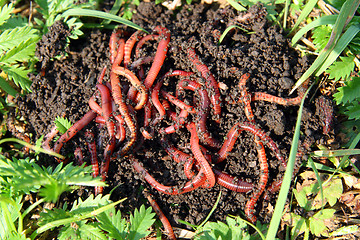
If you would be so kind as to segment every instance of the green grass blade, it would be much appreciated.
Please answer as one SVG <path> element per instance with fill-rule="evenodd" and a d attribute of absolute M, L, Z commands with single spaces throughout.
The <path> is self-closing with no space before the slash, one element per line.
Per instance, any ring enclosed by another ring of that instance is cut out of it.
<path fill-rule="evenodd" d="M 347 0 L 343 5 L 337 18 L 330 37 L 328 42 L 324 49 L 320 53 L 314 62 L 310 67 L 300 78 L 296 83 L 292 90 L 291 90 L 290 94 L 296 89 L 312 75 L 319 67 L 323 65 L 324 62 L 330 53 L 334 48 L 341 35 L 344 28 L 350 21 L 354 15 L 360 3 L 360 0 Z"/>
<path fill-rule="evenodd" d="M 229 31 L 233 29 L 233 28 L 237 28 L 242 30 L 248 33 L 248 30 L 247 30 L 236 25 L 232 25 L 228 27 L 227 27 L 220 37 L 219 40 L 218 44 L 222 44 L 221 43 Z"/>
<path fill-rule="evenodd" d="M 199 228 L 203 227 L 209 219 L 210 217 L 217 207 L 221 198 L 222 192 L 220 191 L 216 201 L 214 205 L 209 213 L 205 219 L 198 227 Z"/>
<path fill-rule="evenodd" d="M 332 51 L 331 51 L 326 60 L 317 72 L 316 75 L 317 76 L 321 75 L 333 62 L 335 62 L 338 57 L 347 46 L 358 33 L 360 30 L 360 23 L 359 23 L 349 27 L 346 31 L 341 37 Z"/>
<path fill-rule="evenodd" d="M 275 208 L 269 227 L 269 230 L 266 237 L 267 240 L 271 240 L 275 239 L 278 229 L 283 213 L 284 208 L 287 198 L 289 191 L 293 173 L 296 157 L 298 146 L 299 139 L 300 135 L 301 117 L 305 99 L 308 93 L 313 86 L 312 84 L 306 92 L 301 102 L 298 112 L 297 120 L 294 133 L 289 156 L 289 159 L 287 163 L 287 167 L 285 173 Z"/>
<path fill-rule="evenodd" d="M 339 150 L 319 150 L 312 152 L 312 154 L 311 155 L 315 157 L 336 157 L 348 155 L 359 155 L 360 153 L 360 149 L 341 149 Z"/>
<path fill-rule="evenodd" d="M 290 0 L 285 0 L 284 12 L 283 23 L 283 29 L 286 29 L 286 25 L 289 11 Z"/>
<path fill-rule="evenodd" d="M 15 142 L 31 149 L 35 151 L 35 152 L 39 152 L 54 156 L 61 159 L 62 159 L 66 158 L 60 154 L 59 154 L 55 152 L 44 149 L 38 146 L 35 146 L 31 144 L 16 138 L 8 138 L 0 140 L 0 145 L 6 142 Z"/>
<path fill-rule="evenodd" d="M 233 0 L 227 0 L 228 3 L 234 8 L 238 11 L 244 11 L 247 9 L 241 5 L 237 2 Z"/>
<path fill-rule="evenodd" d="M 147 31 L 136 24 L 135 24 L 130 21 L 116 15 L 100 11 L 88 9 L 70 9 L 66 11 L 61 15 L 65 18 L 69 16 L 74 16 L 76 17 L 80 16 L 93 17 L 116 22 L 126 25 L 135 29 L 143 31 L 147 33 L 149 33 Z"/>
<path fill-rule="evenodd" d="M 10 95 L 14 97 L 16 97 L 17 93 L 17 91 L 11 87 L 8 83 L 4 78 L 0 77 L 0 83 L 1 89 L 2 89 Z"/>
<path fill-rule="evenodd" d="M 73 217 L 64 219 L 57 220 L 46 224 L 43 226 L 42 226 L 35 231 L 37 235 L 38 234 L 39 234 L 53 228 L 68 224 L 79 221 L 89 218 L 91 218 L 107 210 L 112 208 L 118 204 L 127 199 L 125 198 L 116 202 L 108 204 L 108 205 L 101 207 L 90 212 L 85 214 L 80 214 L 80 213 Z"/>
<path fill-rule="evenodd" d="M 310 30 L 322 25 L 334 24 L 335 23 L 338 16 L 339 15 L 331 15 L 329 16 L 324 16 L 317 19 L 303 27 L 294 35 L 291 42 L 293 47 L 296 44 L 300 38 L 306 34 Z"/>
<path fill-rule="evenodd" d="M 294 31 L 299 25 L 310 13 L 313 9 L 316 4 L 317 4 L 318 0 L 312 0 L 308 1 L 302 10 L 302 11 L 295 24 L 291 30 L 290 33 Z"/>

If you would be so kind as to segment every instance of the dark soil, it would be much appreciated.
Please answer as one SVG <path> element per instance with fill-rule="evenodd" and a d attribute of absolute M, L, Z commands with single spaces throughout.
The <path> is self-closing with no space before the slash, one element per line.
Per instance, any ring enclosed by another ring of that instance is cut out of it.
<path fill-rule="evenodd" d="M 226 104 L 232 99 L 236 99 L 239 95 L 237 86 L 240 75 L 234 74 L 229 70 L 236 66 L 242 73 L 250 73 L 251 77 L 247 85 L 249 92 L 262 91 L 276 96 L 287 97 L 297 96 L 297 92 L 290 96 L 288 94 L 295 82 L 309 66 L 309 62 L 291 47 L 282 30 L 266 20 L 265 11 L 261 6 L 252 6 L 248 13 L 238 13 L 230 8 L 218 9 L 216 5 L 206 5 L 198 4 L 184 7 L 180 12 L 167 11 L 158 5 L 142 2 L 133 18 L 134 22 L 151 32 L 156 25 L 163 25 L 171 31 L 171 40 L 166 60 L 159 75 L 175 69 L 197 72 L 187 57 L 186 48 L 193 47 L 218 81 L 224 83 L 229 89 L 221 91 L 223 101 L 221 123 L 217 124 L 209 118 L 208 127 L 215 138 L 223 139 L 231 127 L 238 121 L 246 121 L 242 104 Z M 57 116 L 65 116 L 73 123 L 80 119 L 89 109 L 87 102 L 94 92 L 97 78 L 104 65 L 110 67 L 109 60 L 108 42 L 111 32 L 96 30 L 86 33 L 86 37 L 71 42 L 67 49 L 62 45 L 62 54 L 58 50 L 69 31 L 59 21 L 49 31 L 38 46 L 37 56 L 42 60 L 38 65 L 45 69 L 38 75 L 33 77 L 32 93 L 18 99 L 19 111 L 28 121 L 28 131 L 34 134 L 33 142 L 53 127 L 53 122 Z M 141 190 L 145 187 L 152 193 L 172 224 L 179 226 L 178 218 L 197 225 L 206 217 L 221 191 L 221 199 L 213 215 L 211 220 L 224 220 L 228 214 L 242 215 L 246 202 L 252 197 L 252 192 L 244 194 L 233 192 L 217 185 L 211 189 L 198 189 L 192 192 L 177 196 L 170 196 L 159 193 L 153 189 L 135 173 L 127 157 L 112 160 L 107 181 L 110 185 L 105 192 L 117 187 L 112 194 L 113 199 L 128 198 L 121 210 L 126 212 L 145 203 Z M 265 102 L 252 102 L 256 124 L 265 131 L 277 144 L 286 158 L 289 152 L 297 115 L 298 106 L 287 107 Z M 147 140 L 133 153 L 158 181 L 166 185 L 176 185 L 187 181 L 183 173 L 179 173 L 179 166 L 173 162 L 159 144 L 159 135 L 153 141 Z M 220 167 L 224 171 L 256 185 L 259 179 L 259 165 L 252 134 L 242 133 L 229 157 Z M 314 106 L 314 93 L 312 92 L 304 109 L 301 140 L 307 139 L 311 142 L 325 143 L 328 137 L 322 134 L 322 119 L 317 115 Z M 277 197 L 271 195 L 269 200 L 259 199 L 256 206 L 258 219 L 268 223 Z M 284 169 L 271 151 L 267 150 L 270 171 L 269 183 L 279 179 L 283 176 Z M 189 153 L 189 133 L 184 129 L 170 136 L 172 142 Z M 81 146 L 86 154 L 83 130 L 62 149 L 62 154 L 71 154 L 76 146 Z M 235 24 L 245 29 L 250 33 L 235 29 L 229 32 L 222 44 L 218 45 L 218 32 L 222 33 L 227 26 Z M 107 139 L 93 122 L 89 127 L 97 134 L 98 144 L 102 146 Z M 165 88 L 174 92 L 177 78 L 173 77 Z M 148 44 L 144 54 L 153 55 L 156 45 Z M 56 165 L 56 160 L 52 158 L 44 159 L 43 165 Z M 82 190 L 76 193 L 84 198 L 94 190 L 90 192 Z M 64 200 L 72 200 L 77 196 L 67 195 Z M 139 126 L 143 119 L 138 115 Z M 107 72 L 104 80 L 109 80 Z M 102 153 L 103 149 L 99 147 L 98 152 Z M 134 32 L 126 27 L 125 31 Z"/>

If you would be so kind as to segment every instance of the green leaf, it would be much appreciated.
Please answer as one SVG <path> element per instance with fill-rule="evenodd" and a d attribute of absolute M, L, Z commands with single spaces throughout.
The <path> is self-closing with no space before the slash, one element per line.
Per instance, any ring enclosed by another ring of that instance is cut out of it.
<path fill-rule="evenodd" d="M 21 42 L 17 45 L 19 46 L 14 47 L 3 54 L 0 58 L 0 63 L 3 64 L 8 63 L 6 64 L 11 64 L 24 61 L 29 61 L 31 58 L 35 53 L 36 43 L 37 39 L 32 38 L 25 41 Z"/>
<path fill-rule="evenodd" d="M 313 9 L 316 4 L 317 4 L 317 0 L 311 0 L 306 3 L 306 4 L 302 9 L 301 13 L 292 29 L 291 30 L 290 32 L 293 32 L 299 25 L 310 13 Z"/>
<path fill-rule="evenodd" d="M 146 230 L 156 221 L 154 220 L 155 213 L 152 213 L 152 211 L 151 207 L 145 209 L 144 205 L 142 205 L 139 210 L 135 209 L 133 216 L 131 213 L 130 217 L 130 221 L 131 225 L 130 226 L 128 239 L 131 240 L 138 240 L 143 238 L 149 235 L 150 233 L 151 232 Z"/>
<path fill-rule="evenodd" d="M 61 240 L 68 240 L 72 239 L 83 240 L 106 240 L 108 239 L 107 235 L 106 235 L 98 228 L 97 223 L 85 223 L 84 221 L 80 221 L 68 225 L 62 228 L 60 232 L 59 233 L 58 239 Z"/>
<path fill-rule="evenodd" d="M 57 128 L 61 134 L 64 134 L 72 125 L 72 124 L 67 118 L 59 117 L 60 116 L 56 117 L 56 118 L 54 122 Z"/>
<path fill-rule="evenodd" d="M 97 216 L 96 217 L 99 222 L 99 227 L 108 233 L 108 236 L 114 239 L 123 240 L 125 240 L 128 233 L 128 227 L 129 225 L 125 218 L 121 218 L 121 212 L 119 211 L 115 212 L 115 209 L 111 209 L 102 213 Z"/>
<path fill-rule="evenodd" d="M 350 118 L 348 119 L 360 120 L 360 105 L 359 101 L 356 101 L 352 102 L 352 105 L 346 107 L 347 110 L 343 113 L 345 114 Z M 360 101 L 360 98 L 359 99 Z"/>
<path fill-rule="evenodd" d="M 324 48 L 328 42 L 331 34 L 332 30 L 330 26 L 322 25 L 313 30 L 312 33 L 312 37 L 314 45 L 315 44 L 317 51 L 318 52 Z"/>
<path fill-rule="evenodd" d="M 20 64 L 15 64 L 11 65 L 5 65 L 1 67 L 3 71 L 7 74 L 9 79 L 13 81 L 16 85 L 21 87 L 24 90 L 31 92 L 31 91 L 30 87 L 32 82 L 29 80 L 28 75 L 31 71 L 31 70 L 19 65 Z"/>
<path fill-rule="evenodd" d="M 360 230 L 360 227 L 356 225 L 352 225 L 348 226 L 345 226 L 338 229 L 330 233 L 330 237 L 342 236 L 345 235 L 350 234 L 354 234 Z"/>
<path fill-rule="evenodd" d="M 23 17 L 20 15 L 12 15 L 5 23 L 0 26 L 0 30 L 4 30 L 11 29 L 19 27 L 24 27 L 29 26 L 29 22 L 27 18 Z"/>
<path fill-rule="evenodd" d="M 326 71 L 326 73 L 330 74 L 329 78 L 334 80 L 337 81 L 341 79 L 345 79 L 350 76 L 355 67 L 355 65 L 354 61 L 355 57 L 353 56 L 349 56 L 351 57 L 340 57 L 340 61 L 334 62 Z"/>
<path fill-rule="evenodd" d="M 343 87 L 339 87 L 337 90 L 339 91 L 333 95 L 335 100 L 339 106 L 339 104 L 344 104 L 348 102 L 352 102 L 353 101 L 359 97 L 360 87 L 360 77 L 353 77 L 348 81 L 344 83 L 347 84 Z"/>
<path fill-rule="evenodd" d="M 319 236 L 323 235 L 326 236 L 328 235 L 326 231 L 328 229 L 325 224 L 324 220 L 331 219 L 334 217 L 334 213 L 337 211 L 334 209 L 323 209 L 318 212 L 312 217 L 309 219 L 310 223 L 310 229 L 313 234 L 319 237 Z"/>
<path fill-rule="evenodd" d="M 11 3 L 6 5 L 5 5 L 2 7 L 0 7 L 0 25 L 4 24 L 10 17 L 11 16 L 11 12 L 14 10 L 13 4 Z"/>
<path fill-rule="evenodd" d="M 6 80 L 0 76 L 0 85 L 1 89 L 2 89 L 6 92 L 14 97 L 16 96 L 17 92 L 16 90 L 12 88 Z"/>
<path fill-rule="evenodd" d="M 332 180 L 326 183 L 323 187 L 324 198 L 325 202 L 322 203 L 321 197 L 322 199 L 322 197 L 320 193 L 318 193 L 314 200 L 314 202 L 318 203 L 313 207 L 317 208 L 320 208 L 324 206 L 325 206 L 326 202 L 328 202 L 330 206 L 334 206 L 338 199 L 342 196 L 343 190 L 343 185 L 341 179 L 339 179 L 333 178 Z"/>
<path fill-rule="evenodd" d="M 17 27 L 12 29 L 8 29 L 2 32 L 0 36 L 0 50 L 1 52 L 14 48 L 18 46 L 20 42 L 25 42 L 30 39 L 35 38 L 35 41 L 39 38 L 36 30 L 28 26 L 23 26 L 25 27 Z"/>
<path fill-rule="evenodd" d="M 246 8 L 241 5 L 236 1 L 232 0 L 227 0 L 228 3 L 234 8 L 238 11 L 246 11 Z"/>

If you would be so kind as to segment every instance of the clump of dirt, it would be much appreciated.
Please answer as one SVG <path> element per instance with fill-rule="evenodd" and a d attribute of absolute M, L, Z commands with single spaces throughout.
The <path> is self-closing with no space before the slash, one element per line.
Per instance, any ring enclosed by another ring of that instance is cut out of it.
<path fill-rule="evenodd" d="M 266 13 L 261 5 L 251 7 L 248 12 L 240 13 L 230 8 L 218 9 L 216 5 L 197 4 L 185 6 L 178 12 L 169 11 L 158 5 L 142 2 L 133 17 L 133 21 L 151 32 L 155 26 L 160 25 L 170 29 L 171 39 L 166 60 L 159 74 L 161 76 L 168 71 L 177 69 L 194 72 L 201 77 L 186 55 L 187 48 L 194 48 L 201 61 L 206 64 L 215 78 L 224 86 L 221 91 L 222 105 L 222 113 L 220 125 L 209 118 L 207 127 L 214 137 L 222 141 L 232 126 L 239 121 L 246 121 L 243 104 L 229 104 L 240 97 L 238 84 L 240 76 L 245 73 L 251 73 L 247 85 L 249 92 L 264 92 L 281 97 L 296 97 L 297 92 L 290 96 L 288 94 L 296 81 L 309 66 L 308 59 L 291 48 L 289 42 L 284 36 L 283 30 L 266 20 Z M 43 75 L 31 76 L 33 83 L 31 93 L 17 100 L 21 114 L 29 121 L 28 131 L 34 134 L 34 140 L 47 133 L 53 126 L 53 122 L 56 116 L 64 116 L 74 122 L 80 119 L 89 109 L 87 102 L 94 92 L 98 75 L 105 65 L 110 68 L 108 44 L 110 32 L 96 30 L 88 33 L 80 40 L 72 41 L 63 58 L 55 59 L 49 48 L 51 41 L 43 41 L 39 47 L 37 55 L 47 63 Z M 205 218 L 213 206 L 221 190 L 222 195 L 218 206 L 212 216 L 212 220 L 224 220 L 228 214 L 242 215 L 246 203 L 252 196 L 252 192 L 244 194 L 231 191 L 217 185 L 211 189 L 201 188 L 183 195 L 171 196 L 158 193 L 135 173 L 131 163 L 126 156 L 111 161 L 107 180 L 110 186 L 105 192 L 117 186 L 112 195 L 113 200 L 128 197 L 126 203 L 122 206 L 125 211 L 139 207 L 144 201 L 140 190 L 144 187 L 148 188 L 172 224 L 179 225 L 178 218 L 197 225 Z M 252 103 L 256 125 L 263 129 L 278 144 L 282 154 L 287 157 L 290 147 L 298 110 L 298 106 L 283 106 L 266 102 L 257 101 Z M 179 166 L 170 159 L 159 143 L 159 135 L 153 140 L 146 140 L 141 146 L 139 141 L 137 149 L 133 154 L 160 183 L 167 185 L 175 185 L 188 181 L 184 175 L 179 173 Z M 219 166 L 223 171 L 239 178 L 257 185 L 260 173 L 256 150 L 251 135 L 242 133 L 229 157 Z M 311 143 L 326 140 L 322 132 L 321 120 L 310 103 L 305 106 L 303 114 L 302 137 Z M 276 196 L 270 194 L 266 201 L 262 196 L 257 202 L 256 211 L 259 220 L 266 222 L 270 219 Z M 267 150 L 269 166 L 269 183 L 281 179 L 284 169 L 271 151 Z M 169 136 L 171 141 L 178 147 L 189 152 L 189 133 L 184 129 Z M 63 149 L 63 154 L 72 153 L 76 145 L 85 148 L 83 130 Z M 102 146 L 107 140 L 97 125 L 91 122 L 90 127 L 97 137 L 98 145 Z M 222 43 L 218 45 L 219 35 L 229 26 L 235 24 L 246 30 L 234 29 L 229 32 Z M 148 55 L 153 56 L 157 42 L 152 42 L 144 46 L 143 56 Z M 177 79 L 172 77 L 167 83 L 166 89 L 174 93 Z M 65 30 L 49 29 L 48 39 Z M 86 198 L 87 191 L 81 191 L 77 193 Z M 120 27 L 131 34 L 133 29 Z M 47 164 L 56 163 L 54 159 L 49 159 Z M 109 70 L 103 80 L 108 81 Z M 140 127 L 142 120 L 141 114 L 138 119 Z"/>

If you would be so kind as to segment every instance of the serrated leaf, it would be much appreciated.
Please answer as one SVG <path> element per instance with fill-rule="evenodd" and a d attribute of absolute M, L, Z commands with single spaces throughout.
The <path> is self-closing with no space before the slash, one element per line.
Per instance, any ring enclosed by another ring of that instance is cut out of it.
<path fill-rule="evenodd" d="M 17 27 L 12 29 L 8 29 L 2 32 L 0 36 L 0 50 L 1 52 L 18 46 L 20 41 L 21 42 L 25 42 L 30 39 L 34 38 L 38 39 L 37 31 L 34 29 L 28 26 L 23 26 L 25 27 Z"/>
<path fill-rule="evenodd" d="M 313 34 L 311 38 L 312 38 L 318 52 L 324 48 L 328 42 L 332 30 L 330 26 L 322 25 L 313 30 L 312 33 Z"/>
<path fill-rule="evenodd" d="M 337 81 L 341 79 L 345 79 L 350 76 L 355 67 L 354 58 L 356 57 L 351 56 L 349 57 L 340 57 L 340 61 L 337 61 L 332 64 L 325 72 L 331 75 L 328 77 Z"/>
<path fill-rule="evenodd" d="M 13 5 L 11 2 L 10 4 L 6 4 L 2 7 L 0 7 L 0 25 L 1 25 L 5 23 L 7 19 L 9 19 L 11 15 L 11 13 L 14 9 Z"/>
<path fill-rule="evenodd" d="M 72 123 L 66 118 L 60 117 L 56 117 L 55 121 L 54 122 L 56 126 L 60 133 L 64 134 L 72 125 Z"/>
<path fill-rule="evenodd" d="M 343 113 L 347 115 L 349 119 L 360 120 L 360 105 L 359 101 L 354 100 L 352 103 L 352 105 L 346 107 L 347 110 Z"/>
<path fill-rule="evenodd" d="M 333 95 L 335 100 L 339 106 L 339 104 L 344 104 L 348 102 L 352 102 L 353 101 L 359 97 L 360 87 L 360 77 L 352 77 L 351 80 L 350 80 L 345 83 L 346 85 L 343 87 L 339 87 L 337 90 L 339 91 Z"/>
<path fill-rule="evenodd" d="M 334 213 L 337 211 L 334 209 L 323 209 L 318 212 L 312 217 L 309 219 L 310 225 L 310 229 L 313 234 L 317 236 L 324 235 L 328 235 L 326 231 L 329 228 L 327 228 L 324 220 L 331 219 L 334 217 Z"/>
<path fill-rule="evenodd" d="M 125 240 L 128 233 L 128 229 L 129 225 L 125 218 L 121 218 L 121 212 L 119 211 L 115 211 L 115 209 L 109 209 L 111 210 L 102 213 L 96 216 L 96 217 L 99 222 L 99 227 L 108 233 L 108 236 L 114 239 L 123 240 Z"/>
<path fill-rule="evenodd" d="M 314 200 L 315 204 L 316 202 L 317 204 L 313 206 L 317 209 L 322 207 L 323 206 L 328 202 L 330 206 L 334 206 L 337 201 L 341 196 L 343 192 L 343 185 L 341 179 L 339 179 L 333 178 L 332 180 L 328 182 L 323 186 L 323 191 L 324 201 L 323 203 L 321 197 L 322 199 L 321 193 L 318 193 Z"/>
<path fill-rule="evenodd" d="M 86 211 L 91 211 L 95 208 L 99 207 L 100 206 L 104 206 L 112 202 L 110 199 L 110 195 L 98 195 L 94 198 L 93 194 L 92 196 L 91 194 L 87 199 L 83 201 L 81 198 L 75 201 L 72 207 L 71 212 L 76 213 L 78 213 Z"/>
<path fill-rule="evenodd" d="M 74 239 L 83 240 L 104 240 L 108 239 L 106 235 L 99 229 L 96 223 L 86 223 L 83 221 L 79 221 L 67 226 L 63 227 L 60 231 L 58 238 L 60 240 L 70 240 Z"/>
<path fill-rule="evenodd" d="M 152 213 L 152 208 L 150 207 L 146 209 L 144 205 L 140 206 L 140 210 L 136 209 L 135 210 L 133 216 L 131 213 L 130 218 L 130 224 L 128 240 L 138 240 L 143 238 L 149 235 L 150 231 L 146 230 L 149 229 L 151 225 L 155 222 L 154 215 L 155 217 L 155 213 Z"/>
<path fill-rule="evenodd" d="M 0 30 L 13 29 L 13 28 L 29 26 L 29 22 L 27 18 L 23 17 L 20 15 L 12 15 L 12 17 L 8 19 L 5 23 L 0 26 Z"/>
<path fill-rule="evenodd" d="M 12 64 L 14 65 L 4 65 L 1 67 L 3 71 L 7 74 L 9 79 L 13 81 L 17 86 L 19 86 L 24 90 L 31 92 L 31 91 L 30 87 L 32 82 L 29 79 L 27 75 L 31 72 L 31 70 L 17 64 Z"/>
<path fill-rule="evenodd" d="M 34 57 L 35 52 L 36 44 L 37 39 L 33 38 L 32 38 L 25 41 L 21 42 L 17 45 L 19 46 L 14 47 L 3 54 L 0 58 L 0 63 L 5 64 L 5 63 L 10 64 L 16 63 L 19 62 L 26 61 L 26 62 L 30 60 L 33 55 Z"/>

